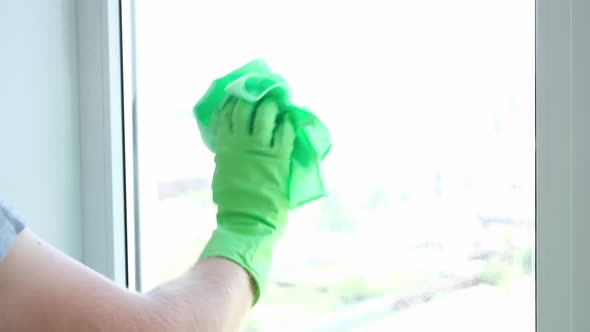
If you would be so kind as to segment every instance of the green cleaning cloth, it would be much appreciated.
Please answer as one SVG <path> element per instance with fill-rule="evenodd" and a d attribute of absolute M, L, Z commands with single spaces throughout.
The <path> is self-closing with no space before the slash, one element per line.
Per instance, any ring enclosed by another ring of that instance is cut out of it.
<path fill-rule="evenodd" d="M 311 111 L 293 104 L 290 99 L 290 88 L 282 77 L 272 72 L 264 60 L 256 59 L 221 78 L 214 80 L 207 92 L 195 105 L 193 111 L 198 123 L 202 139 L 206 145 L 212 152 L 216 151 L 217 128 L 214 119 L 227 97 L 234 96 L 256 104 L 266 97 L 273 98 L 279 103 L 282 111 L 291 113 L 290 117 L 296 130 L 296 137 L 292 154 L 292 167 L 289 182 L 290 208 L 294 208 L 317 199 L 326 195 L 320 168 L 321 161 L 325 158 L 331 147 L 331 141 L 329 133 L 325 125 Z"/>

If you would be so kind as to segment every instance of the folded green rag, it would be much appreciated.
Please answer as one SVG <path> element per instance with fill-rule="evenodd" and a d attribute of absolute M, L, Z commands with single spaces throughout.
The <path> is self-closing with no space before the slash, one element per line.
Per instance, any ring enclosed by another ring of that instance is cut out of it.
<path fill-rule="evenodd" d="M 275 98 L 283 111 L 290 112 L 296 132 L 296 137 L 292 157 L 292 168 L 290 178 L 290 207 L 294 208 L 317 199 L 326 195 L 321 173 L 320 164 L 331 148 L 331 141 L 329 133 L 325 126 L 313 113 L 306 109 L 295 105 L 289 100 L 290 88 L 282 77 L 272 72 L 263 59 L 256 59 L 225 76 L 214 81 L 204 96 L 195 105 L 193 111 L 198 123 L 202 139 L 206 145 L 214 153 L 216 149 L 216 131 L 214 118 L 216 113 L 220 111 L 220 106 L 228 96 L 235 96 L 251 102 L 257 102 L 266 97 Z"/>

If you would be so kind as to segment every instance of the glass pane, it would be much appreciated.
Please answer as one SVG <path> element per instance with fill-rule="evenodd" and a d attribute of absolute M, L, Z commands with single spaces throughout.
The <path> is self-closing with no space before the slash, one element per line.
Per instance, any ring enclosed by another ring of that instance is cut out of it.
<path fill-rule="evenodd" d="M 323 166 L 329 197 L 292 211 L 286 237 L 277 245 L 271 285 L 254 310 L 244 331 L 255 331 L 534 331 L 534 29 L 534 1 L 484 0 L 353 1 L 181 1 L 136 1 L 138 124 L 141 229 L 140 246 L 143 291 L 184 272 L 194 262 L 216 224 L 210 189 L 214 157 L 202 144 L 191 109 L 213 80 L 259 56 L 267 60 L 274 71 L 283 75 L 293 87 L 295 101 L 312 109 L 332 131 L 334 146 Z"/>

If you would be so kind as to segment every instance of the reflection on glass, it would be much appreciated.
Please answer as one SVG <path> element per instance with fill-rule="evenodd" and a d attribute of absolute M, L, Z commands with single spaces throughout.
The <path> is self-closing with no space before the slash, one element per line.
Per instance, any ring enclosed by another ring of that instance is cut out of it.
<path fill-rule="evenodd" d="M 210 188 L 214 157 L 202 144 L 190 109 L 214 79 L 256 57 L 262 57 L 291 83 L 296 101 L 312 109 L 332 130 L 334 146 L 323 167 L 330 196 L 292 212 L 286 236 L 277 248 L 271 286 L 254 311 L 244 331 L 425 331 L 429 330 L 478 331 L 534 331 L 534 1 L 421 0 L 417 1 L 206 1 L 177 1 L 136 3 L 137 47 L 142 278 L 144 291 L 181 273 L 193 264 L 215 224 Z"/>

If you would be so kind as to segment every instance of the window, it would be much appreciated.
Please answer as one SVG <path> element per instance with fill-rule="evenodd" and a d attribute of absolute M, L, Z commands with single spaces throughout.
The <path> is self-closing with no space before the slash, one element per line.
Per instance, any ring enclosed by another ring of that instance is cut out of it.
<path fill-rule="evenodd" d="M 432 329 L 460 331 L 535 331 L 534 237 L 535 201 L 534 111 L 535 97 L 534 1 L 378 1 L 352 2 L 258 0 L 202 2 L 137 2 L 134 7 L 136 48 L 137 122 L 140 280 L 143 291 L 185 271 L 195 260 L 216 224 L 209 190 L 214 159 L 201 142 L 191 109 L 213 80 L 256 57 L 262 57 L 291 83 L 296 101 L 312 109 L 331 129 L 335 146 L 322 167 L 331 196 L 293 211 L 286 236 L 277 247 L 271 285 L 252 315 L 245 331 L 423 331 Z"/>

